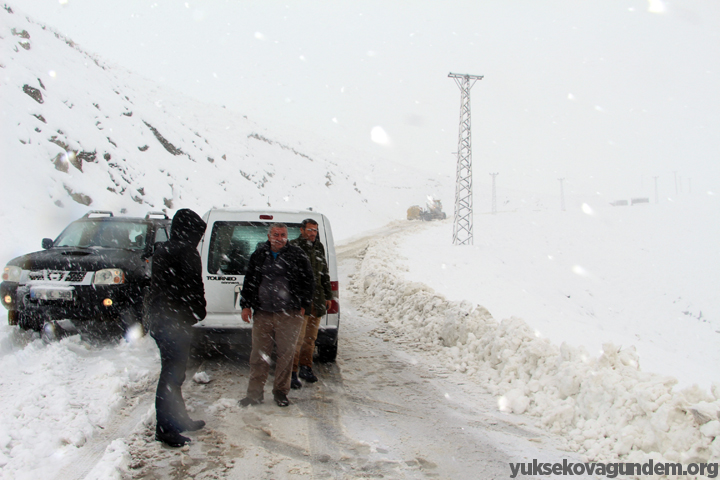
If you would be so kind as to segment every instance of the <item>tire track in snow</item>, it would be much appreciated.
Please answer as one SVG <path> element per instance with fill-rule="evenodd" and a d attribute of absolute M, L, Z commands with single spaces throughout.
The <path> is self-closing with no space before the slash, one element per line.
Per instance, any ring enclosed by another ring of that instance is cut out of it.
<path fill-rule="evenodd" d="M 153 388 L 149 387 L 127 399 L 126 405 L 121 408 L 120 414 L 114 417 L 110 424 L 103 428 L 101 433 L 95 435 L 90 442 L 83 446 L 78 455 L 71 463 L 60 469 L 54 478 L 58 480 L 81 480 L 85 478 L 102 458 L 107 448 L 113 440 L 126 438 L 142 427 L 142 419 L 153 406 L 155 397 Z"/>

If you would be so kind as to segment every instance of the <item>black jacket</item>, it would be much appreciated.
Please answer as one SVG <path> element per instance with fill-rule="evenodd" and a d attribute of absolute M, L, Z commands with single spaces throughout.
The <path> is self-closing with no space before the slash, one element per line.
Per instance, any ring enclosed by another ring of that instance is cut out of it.
<path fill-rule="evenodd" d="M 309 313 L 314 291 L 314 277 L 310 261 L 301 249 L 288 243 L 278 253 L 278 259 L 286 263 L 288 267 L 290 298 L 291 308 L 298 310 L 303 307 Z M 248 267 L 244 280 L 241 296 L 240 304 L 242 308 L 251 308 L 255 310 L 259 309 L 259 288 L 263 279 L 262 270 L 265 261 L 272 255 L 270 242 L 268 241 L 259 246 L 251 256 L 249 260 Z"/>
<path fill-rule="evenodd" d="M 196 213 L 188 209 L 180 209 L 172 219 L 170 239 L 159 245 L 154 251 L 150 291 L 146 308 L 146 324 L 152 331 L 159 317 L 174 318 L 178 325 L 190 326 L 206 316 L 206 305 L 202 275 L 201 258 L 197 246 L 205 231 L 206 224 Z"/>

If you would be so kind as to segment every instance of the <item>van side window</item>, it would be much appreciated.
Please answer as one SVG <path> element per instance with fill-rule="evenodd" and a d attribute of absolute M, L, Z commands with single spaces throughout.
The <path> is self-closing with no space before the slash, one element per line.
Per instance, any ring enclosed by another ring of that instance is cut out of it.
<path fill-rule="evenodd" d="M 257 247 L 267 241 L 267 234 L 270 223 L 262 222 L 242 222 L 216 221 L 213 225 L 210 242 L 207 265 L 208 273 L 226 275 L 245 275 L 247 268 L 247 264 L 251 255 Z M 300 230 L 300 224 L 288 224 L 288 239 L 298 238 Z"/>

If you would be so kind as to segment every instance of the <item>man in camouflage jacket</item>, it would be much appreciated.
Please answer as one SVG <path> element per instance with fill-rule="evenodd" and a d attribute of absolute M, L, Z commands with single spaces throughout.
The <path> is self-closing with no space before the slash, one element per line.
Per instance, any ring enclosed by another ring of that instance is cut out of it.
<path fill-rule="evenodd" d="M 294 360 L 291 387 L 297 389 L 303 387 L 298 377 L 312 384 L 318 380 L 312 369 L 312 360 L 319 328 L 320 320 L 331 306 L 332 294 L 329 271 L 324 247 L 318 238 L 318 223 L 312 219 L 307 219 L 302 222 L 299 237 L 290 241 L 290 244 L 300 247 L 309 258 L 314 275 L 315 286 L 311 308 L 304 315 L 305 322 L 300 331 Z"/>

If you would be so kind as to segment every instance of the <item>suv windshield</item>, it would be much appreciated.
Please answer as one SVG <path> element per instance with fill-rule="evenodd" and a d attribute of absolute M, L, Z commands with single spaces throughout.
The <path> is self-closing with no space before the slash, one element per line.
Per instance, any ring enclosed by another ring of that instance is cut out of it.
<path fill-rule="evenodd" d="M 267 241 L 268 230 L 272 222 L 239 222 L 219 221 L 214 223 L 211 236 L 208 263 L 208 273 L 215 274 L 245 275 L 250 255 L 254 252 L 258 245 Z M 300 235 L 300 224 L 286 223 L 288 230 L 288 240 L 296 238 Z"/>
<path fill-rule="evenodd" d="M 73 222 L 60 235 L 54 243 L 54 247 L 98 247 L 132 249 L 141 249 L 145 247 L 148 224 L 139 222 L 87 221 Z"/>

